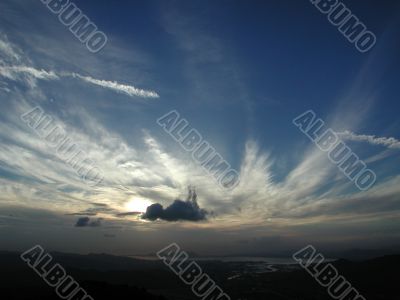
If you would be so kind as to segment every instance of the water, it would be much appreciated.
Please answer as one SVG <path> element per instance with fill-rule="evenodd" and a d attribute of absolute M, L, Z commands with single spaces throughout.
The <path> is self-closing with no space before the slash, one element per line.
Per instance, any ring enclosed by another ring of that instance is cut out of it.
<path fill-rule="evenodd" d="M 291 258 L 284 258 L 262 257 L 244 257 L 246 256 L 241 257 L 191 257 L 190 260 L 203 261 L 211 261 L 230 262 L 234 262 L 243 263 L 247 262 L 256 263 L 268 263 L 274 265 L 283 265 L 298 264 Z M 152 261 L 159 260 L 157 256 L 129 256 L 132 258 L 143 260 L 148 260 Z"/>
<path fill-rule="evenodd" d="M 232 262 L 239 262 L 246 263 L 244 262 L 255 263 L 268 263 L 274 265 L 281 265 L 298 264 L 291 258 L 284 258 L 262 257 L 196 257 L 198 258 L 193 258 L 194 260 L 199 261 L 211 261 Z"/>

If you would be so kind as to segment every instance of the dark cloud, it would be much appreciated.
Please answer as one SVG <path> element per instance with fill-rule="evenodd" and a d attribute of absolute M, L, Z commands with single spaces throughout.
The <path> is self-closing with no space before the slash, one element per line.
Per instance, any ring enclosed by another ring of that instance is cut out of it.
<path fill-rule="evenodd" d="M 89 217 L 83 217 L 78 219 L 75 225 L 75 227 L 97 227 L 101 226 L 101 223 L 102 219 L 100 218 L 96 219 L 98 220 L 91 221 Z"/>
<path fill-rule="evenodd" d="M 118 213 L 114 215 L 117 217 L 123 217 L 130 216 L 134 216 L 142 214 L 141 212 L 124 212 L 122 213 Z"/>
<path fill-rule="evenodd" d="M 162 205 L 158 203 L 150 205 L 147 209 L 145 214 L 141 218 L 146 219 L 153 221 L 160 219 L 167 221 L 178 221 L 182 220 L 189 221 L 198 221 L 205 220 L 207 216 L 208 212 L 205 210 L 200 208 L 197 202 L 197 196 L 194 189 L 189 188 L 189 194 L 188 199 L 185 201 L 177 199 L 171 205 L 164 209 Z"/>
<path fill-rule="evenodd" d="M 88 208 L 85 210 L 73 213 L 70 213 L 66 215 L 85 216 L 94 216 L 98 214 L 99 213 L 110 214 L 115 213 L 115 210 L 111 208 L 106 204 L 93 202 L 93 203 L 90 204 L 95 207 Z"/>
<path fill-rule="evenodd" d="M 88 217 L 81 217 L 83 218 L 79 218 L 76 223 L 75 226 L 76 227 L 83 227 L 87 226 L 90 220 L 90 218 Z"/>
<path fill-rule="evenodd" d="M 81 211 L 83 212 L 71 213 L 65 215 L 80 216 L 93 216 L 97 215 L 97 213 L 88 211 Z"/>
<path fill-rule="evenodd" d="M 108 207 L 108 205 L 104 203 L 92 202 L 91 204 L 95 206 L 102 207 Z"/>

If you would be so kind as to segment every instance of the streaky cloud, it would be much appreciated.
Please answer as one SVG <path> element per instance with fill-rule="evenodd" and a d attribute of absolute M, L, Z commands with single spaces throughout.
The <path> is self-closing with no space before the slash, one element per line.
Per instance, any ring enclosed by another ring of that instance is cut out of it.
<path fill-rule="evenodd" d="M 159 96 L 156 92 L 137 88 L 131 85 L 122 84 L 115 81 L 110 81 L 99 79 L 94 78 L 89 76 L 84 76 L 77 73 L 72 73 L 62 72 L 58 73 L 54 71 L 47 71 L 42 69 L 38 69 L 28 66 L 22 65 L 17 66 L 0 66 L 0 75 L 8 79 L 15 81 L 29 81 L 22 75 L 28 76 L 28 79 L 51 80 L 60 80 L 61 77 L 72 77 L 88 83 L 102 87 L 116 92 L 125 94 L 131 97 L 154 98 L 159 98 Z"/>
<path fill-rule="evenodd" d="M 83 76 L 79 74 L 75 73 L 72 73 L 71 76 L 78 78 L 86 82 L 91 83 L 95 85 L 110 89 L 115 91 L 118 92 L 126 94 L 129 96 L 137 96 L 145 98 L 159 98 L 159 96 L 156 92 L 147 90 L 139 89 L 133 86 L 129 85 L 121 84 L 115 81 L 111 81 L 103 80 L 96 79 L 89 76 Z"/>
<path fill-rule="evenodd" d="M 19 49 L 18 49 L 8 40 L 7 36 L 1 33 L 0 34 L 0 53 L 2 53 L 8 60 L 17 61 L 17 62 L 21 60 L 21 57 Z"/>
<path fill-rule="evenodd" d="M 49 72 L 42 69 L 37 69 L 32 67 L 26 66 L 0 66 L 0 74 L 5 77 L 12 80 L 17 80 L 21 74 L 23 74 L 34 77 L 35 79 L 48 80 L 55 80 L 59 79 L 59 77 L 55 72 L 51 71 Z"/>
<path fill-rule="evenodd" d="M 346 131 L 338 133 L 339 136 L 343 139 L 352 141 L 363 142 L 367 142 L 373 145 L 379 145 L 384 146 L 391 149 L 400 149 L 400 140 L 398 140 L 392 137 L 386 138 L 388 137 L 378 137 L 374 135 L 362 135 L 356 134 L 350 131 L 346 130 Z"/>

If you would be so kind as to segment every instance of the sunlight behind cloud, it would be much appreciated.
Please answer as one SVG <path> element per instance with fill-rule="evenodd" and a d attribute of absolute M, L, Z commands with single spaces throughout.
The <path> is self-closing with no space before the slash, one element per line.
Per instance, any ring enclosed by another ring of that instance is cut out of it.
<path fill-rule="evenodd" d="M 138 212 L 142 213 L 146 212 L 147 207 L 154 203 L 152 203 L 150 200 L 143 198 L 137 197 L 135 197 L 129 201 L 125 204 L 125 208 L 130 212 Z"/>

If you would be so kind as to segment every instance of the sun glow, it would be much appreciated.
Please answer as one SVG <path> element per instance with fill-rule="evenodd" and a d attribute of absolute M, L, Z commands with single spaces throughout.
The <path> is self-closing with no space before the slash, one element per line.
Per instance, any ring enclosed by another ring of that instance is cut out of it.
<path fill-rule="evenodd" d="M 147 207 L 153 204 L 150 200 L 143 198 L 136 197 L 134 198 L 125 204 L 125 208 L 130 212 L 138 212 L 142 213 L 146 212 Z"/>

